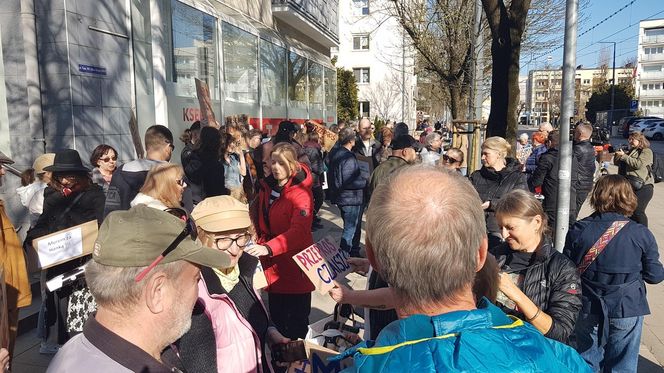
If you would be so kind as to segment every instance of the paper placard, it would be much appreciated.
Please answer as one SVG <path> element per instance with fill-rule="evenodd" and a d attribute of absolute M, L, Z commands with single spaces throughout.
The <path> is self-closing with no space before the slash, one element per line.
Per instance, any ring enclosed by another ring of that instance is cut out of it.
<path fill-rule="evenodd" d="M 308 277 L 321 294 L 325 294 L 334 287 L 333 280 L 337 280 L 342 278 L 352 270 L 347 262 L 349 254 L 339 248 L 330 237 L 325 237 L 320 241 L 310 246 L 292 257 L 293 259 Z"/>
<path fill-rule="evenodd" d="M 264 271 L 264 270 L 260 261 L 258 261 L 253 277 L 253 285 L 255 289 L 262 289 L 268 286 L 267 281 Z"/>
<path fill-rule="evenodd" d="M 318 345 L 306 340 L 304 341 L 305 349 L 307 354 L 308 360 L 299 361 L 289 364 L 288 373 L 337 373 L 352 365 L 352 358 L 347 358 L 341 361 L 335 361 L 331 362 L 327 360 L 328 358 L 339 354 L 338 352 Z"/>
<path fill-rule="evenodd" d="M 92 253 L 94 243 L 97 237 L 98 230 L 97 221 L 93 220 L 76 226 L 35 239 L 32 244 L 37 253 L 39 260 L 39 268 L 44 269 L 87 255 Z"/>

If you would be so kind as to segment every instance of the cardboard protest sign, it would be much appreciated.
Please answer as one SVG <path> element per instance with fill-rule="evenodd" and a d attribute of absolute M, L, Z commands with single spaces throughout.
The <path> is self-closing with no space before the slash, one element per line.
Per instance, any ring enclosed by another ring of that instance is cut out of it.
<path fill-rule="evenodd" d="M 8 349 L 9 347 L 9 333 L 8 312 L 8 308 L 6 288 L 4 274 L 4 268 L 0 267 L 0 347 Z"/>
<path fill-rule="evenodd" d="M 253 285 L 255 289 L 261 289 L 267 287 L 267 280 L 262 266 L 260 261 L 258 261 L 253 277 Z"/>
<path fill-rule="evenodd" d="M 44 269 L 52 267 L 57 265 L 92 253 L 93 248 L 98 232 L 97 220 L 93 220 L 79 225 L 56 232 L 33 240 L 32 244 L 37 253 L 39 260 L 39 268 Z"/>
<path fill-rule="evenodd" d="M 322 124 L 312 121 L 307 122 L 314 127 L 314 129 L 318 134 L 321 141 L 321 144 L 325 151 L 329 152 L 334 145 L 338 139 L 338 135 L 330 130 Z"/>
<path fill-rule="evenodd" d="M 308 359 L 289 364 L 288 373 L 337 373 L 346 368 L 352 365 L 352 358 L 348 358 L 341 361 L 335 361 L 331 362 L 327 360 L 328 358 L 339 354 L 338 352 L 315 344 L 309 341 L 305 340 L 304 343 Z"/>
<path fill-rule="evenodd" d="M 196 89 L 200 107 L 201 115 L 201 124 L 217 128 L 220 128 L 220 125 L 216 119 L 212 106 L 208 85 L 204 82 L 196 78 L 195 79 Z"/>
<path fill-rule="evenodd" d="M 294 255 L 293 259 L 308 277 L 321 294 L 325 294 L 334 287 L 333 281 L 345 277 L 346 274 L 350 272 L 350 266 L 347 262 L 349 254 L 344 251 L 339 249 L 330 237 L 325 237 L 320 241 L 310 246 L 299 253 Z"/>

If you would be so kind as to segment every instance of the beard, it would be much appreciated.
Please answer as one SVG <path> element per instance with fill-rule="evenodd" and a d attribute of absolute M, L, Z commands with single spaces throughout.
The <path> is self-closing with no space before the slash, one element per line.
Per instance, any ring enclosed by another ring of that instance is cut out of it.
<path fill-rule="evenodd" d="M 189 306 L 186 302 L 176 302 L 171 310 L 171 314 L 169 318 L 172 322 L 172 327 L 168 329 L 169 338 L 167 344 L 172 343 L 177 340 L 181 337 L 189 330 L 191 326 L 191 322 L 193 306 Z"/>

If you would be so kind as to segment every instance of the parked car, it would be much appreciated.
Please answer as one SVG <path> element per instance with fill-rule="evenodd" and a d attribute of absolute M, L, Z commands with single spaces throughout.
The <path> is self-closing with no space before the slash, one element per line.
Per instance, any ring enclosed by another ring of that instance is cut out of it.
<path fill-rule="evenodd" d="M 664 138 L 664 120 L 661 120 L 656 122 L 652 124 L 647 128 L 643 131 L 644 136 L 649 139 L 658 140 L 663 140 Z"/>
<path fill-rule="evenodd" d="M 657 122 L 662 121 L 662 118 L 658 118 L 654 119 L 642 119 L 638 121 L 636 121 L 630 125 L 630 133 L 635 132 L 642 132 L 652 124 Z"/>
<path fill-rule="evenodd" d="M 630 126 L 635 122 L 639 120 L 648 119 L 662 119 L 657 117 L 649 116 L 641 117 L 631 116 L 627 116 L 629 117 L 624 117 L 619 121 L 618 125 L 621 131 L 624 138 L 628 138 L 629 136 L 630 130 Z"/>

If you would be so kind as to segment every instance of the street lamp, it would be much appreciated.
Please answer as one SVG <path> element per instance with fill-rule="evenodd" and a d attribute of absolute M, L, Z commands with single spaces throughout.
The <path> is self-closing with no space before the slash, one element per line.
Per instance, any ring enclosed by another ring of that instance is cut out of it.
<path fill-rule="evenodd" d="M 613 126 L 614 101 L 615 97 L 615 64 L 616 42 L 610 42 L 606 41 L 608 42 L 598 42 L 600 43 L 609 44 L 613 44 L 613 50 L 612 73 L 611 96 L 611 103 L 609 121 L 609 126 Z"/>

